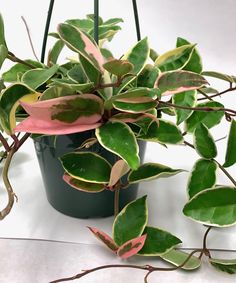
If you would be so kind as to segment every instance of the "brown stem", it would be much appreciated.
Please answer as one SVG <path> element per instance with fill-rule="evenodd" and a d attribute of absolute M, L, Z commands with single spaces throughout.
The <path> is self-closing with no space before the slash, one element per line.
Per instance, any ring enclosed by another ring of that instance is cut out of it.
<path fill-rule="evenodd" d="M 29 40 L 32 51 L 37 61 L 39 61 L 39 60 L 36 54 L 33 44 L 31 37 L 29 28 L 25 19 L 22 15 L 21 18 L 25 26 Z"/>
<path fill-rule="evenodd" d="M 2 144 L 6 151 L 7 152 L 11 151 L 10 150 L 10 147 L 7 141 L 1 133 L 0 134 L 0 141 Z"/>
<path fill-rule="evenodd" d="M 23 144 L 31 135 L 31 133 L 25 133 L 24 135 L 19 141 L 17 149 L 18 150 Z"/>
<path fill-rule="evenodd" d="M 148 271 L 147 275 L 145 277 L 147 283 L 147 276 L 151 274 L 152 272 L 157 271 L 174 271 L 179 269 L 185 265 L 191 258 L 194 254 L 198 252 L 202 252 L 202 249 L 197 249 L 193 251 L 192 251 L 183 263 L 178 266 L 174 267 L 167 268 L 155 267 L 149 265 L 141 266 L 135 265 L 123 264 L 105 265 L 101 266 L 88 270 L 82 272 L 74 276 L 60 279 L 49 282 L 50 283 L 55 283 L 69 281 L 75 280 L 83 277 L 93 272 L 95 272 L 99 270 L 114 268 L 127 268 L 143 270 Z"/>
<path fill-rule="evenodd" d="M 200 89 L 197 91 L 202 94 L 202 95 L 206 97 L 202 98 L 203 99 L 207 99 L 213 101 L 213 100 L 210 95 L 209 97 L 206 93 L 203 92 L 205 91 L 203 91 Z"/>
<path fill-rule="evenodd" d="M 221 96 L 221 95 L 226 93 L 229 92 L 236 90 L 236 87 L 231 87 L 219 93 L 209 96 L 208 95 L 208 99 L 211 98 L 218 97 L 216 96 Z M 203 97 L 205 98 L 199 98 L 198 101 L 204 100 L 207 98 Z"/>
<path fill-rule="evenodd" d="M 35 69 L 35 66 L 34 66 L 27 62 L 22 60 L 14 55 L 12 52 L 8 52 L 8 54 L 7 58 L 12 61 L 18 63 L 20 63 L 24 65 L 29 67 L 30 68 Z"/>
<path fill-rule="evenodd" d="M 234 185 L 236 188 L 236 181 L 229 173 L 217 160 L 213 159 L 213 161 L 217 163 L 219 167 L 222 171 Z M 186 141 L 184 141 L 184 144 L 194 149 L 196 148 L 191 144 Z"/>
<path fill-rule="evenodd" d="M 234 185 L 236 188 L 236 181 L 229 173 L 218 161 L 214 160 L 218 165 L 219 167 L 230 180 Z"/>
<path fill-rule="evenodd" d="M 10 164 L 11 164 L 12 158 L 15 152 L 15 148 L 12 148 L 7 155 L 5 163 L 3 169 L 3 174 L 2 172 L 3 177 L 3 181 L 7 192 L 8 194 L 8 202 L 5 208 L 1 211 L 0 212 L 0 220 L 3 220 L 10 212 L 12 208 L 14 203 L 14 199 L 16 196 L 14 193 L 8 177 L 8 173 Z"/>
<path fill-rule="evenodd" d="M 158 102 L 161 104 L 166 105 L 174 108 L 188 110 L 200 111 L 209 112 L 229 112 L 233 114 L 234 115 L 236 115 L 236 111 L 232 109 L 216 107 L 192 107 L 177 105 L 172 103 L 161 101 Z"/>
<path fill-rule="evenodd" d="M 204 235 L 203 240 L 203 251 L 206 256 L 211 257 L 210 253 L 207 247 L 207 237 L 209 233 L 212 228 L 213 227 L 209 226 Z"/>
<path fill-rule="evenodd" d="M 120 189 L 119 187 L 115 189 L 114 196 L 114 216 L 116 217 L 119 213 L 119 203 L 120 193 Z"/>

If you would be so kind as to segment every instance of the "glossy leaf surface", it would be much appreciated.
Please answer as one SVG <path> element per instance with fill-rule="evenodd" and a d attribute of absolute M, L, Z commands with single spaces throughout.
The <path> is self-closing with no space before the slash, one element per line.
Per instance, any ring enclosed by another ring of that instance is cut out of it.
<path fill-rule="evenodd" d="M 213 266 L 220 271 L 225 272 L 229 274 L 235 274 L 236 272 L 236 259 L 218 259 L 210 258 L 209 261 L 211 264 Z"/>
<path fill-rule="evenodd" d="M 94 153 L 90 152 L 77 152 L 71 153 L 66 154 L 60 158 L 63 167 L 66 172 L 72 177 L 82 181 L 89 182 L 99 183 L 103 184 L 108 183 L 110 178 L 111 166 L 105 159 L 98 155 Z"/>
<path fill-rule="evenodd" d="M 213 138 L 208 129 L 205 125 L 200 123 L 196 128 L 194 134 L 194 142 L 195 148 L 199 155 L 204 158 L 209 159 L 215 158 L 217 154 L 217 149 Z"/>
<path fill-rule="evenodd" d="M 0 45 L 0 67 L 1 69 L 2 65 L 7 57 L 8 53 L 8 50 L 5 45 L 1 44 Z"/>
<path fill-rule="evenodd" d="M 174 265 L 175 266 L 179 266 L 185 262 L 188 259 L 189 255 L 190 254 L 177 250 L 173 249 L 168 252 L 160 256 L 162 259 Z M 181 267 L 182 269 L 187 270 L 193 270 L 199 268 L 201 264 L 201 260 L 197 257 L 193 255 L 183 267 Z"/>
<path fill-rule="evenodd" d="M 144 245 L 146 239 L 146 235 L 142 235 L 142 236 L 136 238 L 128 241 L 121 246 L 117 251 L 117 255 L 123 259 L 126 259 L 135 255 L 141 250 Z"/>
<path fill-rule="evenodd" d="M 110 151 L 116 154 L 126 161 L 131 168 L 136 170 L 139 165 L 139 155 L 138 157 L 139 150 L 137 142 L 135 137 L 133 133 L 129 127 L 125 123 L 118 121 L 110 121 L 105 124 L 96 130 L 96 136 L 100 144 L 109 151 Z"/>
<path fill-rule="evenodd" d="M 221 120 L 224 115 L 224 111 L 213 111 L 209 112 L 205 111 L 194 111 L 192 115 L 186 120 L 186 130 L 191 133 L 195 130 L 195 129 L 200 123 L 204 124 L 207 128 L 211 128 L 220 123 Z M 217 108 L 222 108 L 224 107 L 221 103 L 213 101 L 208 101 L 210 102 L 196 104 L 196 107 Z"/>
<path fill-rule="evenodd" d="M 189 60 L 186 65 L 185 65 L 183 69 L 186 70 L 190 71 L 201 74 L 203 68 L 202 63 L 202 61 L 199 53 L 196 49 L 196 47 L 195 47 L 191 55 Z M 183 38 L 178 37 L 177 40 L 176 47 L 179 47 L 188 44 L 190 44 L 190 42 Z"/>
<path fill-rule="evenodd" d="M 155 163 L 146 163 L 142 165 L 141 165 L 137 170 L 133 171 L 129 174 L 128 179 L 129 183 L 137 183 L 142 181 L 146 181 L 159 178 L 168 177 L 175 175 L 183 171 L 184 170 L 178 169 L 173 169 L 167 166 L 161 164 Z"/>
<path fill-rule="evenodd" d="M 121 77 L 129 73 L 131 73 L 134 67 L 133 66 L 128 60 L 120 60 L 114 59 L 105 63 L 103 66 L 108 72 L 115 75 L 119 77 Z"/>
<path fill-rule="evenodd" d="M 208 225 L 214 226 L 218 226 L 222 227 L 234 225 L 236 222 L 236 189 L 228 187 L 218 187 L 220 188 L 206 190 L 195 195 L 185 206 L 182 212 L 187 216 L 198 222 Z"/>
<path fill-rule="evenodd" d="M 195 45 L 188 44 L 190 45 L 185 45 L 172 50 L 165 53 L 157 58 L 155 62 L 155 65 L 163 72 L 180 69 L 184 68 L 184 67 L 188 62 L 194 49 Z"/>
<path fill-rule="evenodd" d="M 126 174 L 127 174 L 130 169 L 130 168 L 127 163 L 124 160 L 120 159 L 122 160 L 118 160 L 112 167 L 111 174 L 110 173 L 110 178 L 108 186 L 111 187 L 115 185 L 120 179 L 122 177 Z"/>
<path fill-rule="evenodd" d="M 33 69 L 28 71 L 24 73 L 21 79 L 21 81 L 30 87 L 34 89 L 36 89 L 40 86 L 46 82 L 53 76 L 54 76 L 58 69 L 58 65 L 53 65 L 51 68 L 47 69 Z"/>
<path fill-rule="evenodd" d="M 178 144 L 183 142 L 183 138 L 180 129 L 173 123 L 165 120 L 159 119 L 159 125 L 155 122 L 152 123 L 149 127 L 146 134 L 141 135 L 137 138 L 144 140 L 156 142 L 171 144 Z"/>
<path fill-rule="evenodd" d="M 137 85 L 141 87 L 144 87 L 153 88 L 157 79 L 158 75 L 159 77 L 160 70 L 155 66 L 148 64 L 147 64 L 139 75 L 137 79 Z"/>
<path fill-rule="evenodd" d="M 0 45 L 4 45 L 6 47 L 5 35 L 4 28 L 4 23 L 1 13 L 0 15 Z"/>
<path fill-rule="evenodd" d="M 236 121 L 234 120 L 232 120 L 231 123 L 230 131 L 229 133 L 227 145 L 227 149 L 225 158 L 225 162 L 223 166 L 226 167 L 232 166 L 232 165 L 236 163 L 236 145 L 235 147 L 236 139 Z"/>
<path fill-rule="evenodd" d="M 133 71 L 132 72 L 133 75 L 137 75 L 141 72 L 145 65 L 149 57 L 150 48 L 146 37 L 140 41 L 124 55 L 121 59 L 122 60 L 128 60 L 134 67 Z M 133 77 L 128 77 L 123 80 L 121 85 L 119 87 L 115 88 L 113 94 L 115 95 L 125 88 L 126 85 L 132 82 L 135 78 L 135 76 L 131 76 Z M 114 78 L 115 82 L 116 78 Z"/>
<path fill-rule="evenodd" d="M 140 255 L 149 256 L 158 256 L 167 252 L 171 249 L 177 245 L 181 243 L 181 240 L 176 237 L 168 232 L 165 231 L 154 227 L 147 226 L 144 231 L 143 233 L 148 235 L 147 236 L 145 243 L 143 247 L 139 253 Z"/>
<path fill-rule="evenodd" d="M 232 76 L 217 72 L 213 71 L 205 71 L 201 73 L 203 74 L 202 75 L 211 77 L 222 80 L 226 81 L 230 83 L 233 83 L 234 81 L 234 80 Z"/>
<path fill-rule="evenodd" d="M 56 41 L 56 42 L 52 48 L 49 52 L 48 57 L 48 65 L 51 66 L 52 64 L 56 64 L 59 56 L 64 46 L 64 42 L 61 40 L 60 40 Z"/>
<path fill-rule="evenodd" d="M 120 246 L 127 242 L 128 241 L 133 239 L 142 235 L 148 220 L 148 213 L 147 209 L 146 196 L 143 197 L 138 199 L 132 202 L 125 206 L 115 219 L 114 223 L 113 224 L 113 239 L 115 240 L 116 244 Z"/>
<path fill-rule="evenodd" d="M 197 101 L 197 95 L 196 90 L 192 90 L 190 91 L 189 91 L 178 93 L 173 96 L 173 102 L 175 105 L 187 107 L 194 107 Z M 191 110 L 179 109 L 175 109 L 176 117 L 177 121 L 177 125 L 181 124 L 184 121 L 191 115 L 193 111 Z"/>
<path fill-rule="evenodd" d="M 88 227 L 91 232 L 101 241 L 111 250 L 114 252 L 117 252 L 118 248 L 118 247 L 112 238 L 108 235 L 102 231 L 96 228 L 92 227 Z"/>
<path fill-rule="evenodd" d="M 18 83 L 12 85 L 5 89 L 1 96 L 0 101 L 0 106 L 3 110 L 4 115 L 1 112 L 1 124 L 4 129 L 8 134 L 12 134 L 16 125 L 16 120 L 15 116 L 16 110 L 19 105 L 19 101 L 23 101 L 27 102 L 28 101 L 30 102 L 37 101 L 39 94 L 34 91 L 34 90 L 23 84 Z"/>
<path fill-rule="evenodd" d="M 216 171 L 218 167 L 216 163 L 214 161 L 210 160 L 203 159 L 199 159 L 195 164 L 190 174 L 188 183 L 187 188 L 188 193 L 190 198 L 191 198 L 198 193 L 206 189 L 212 188 L 215 186 L 216 182 Z"/>
<path fill-rule="evenodd" d="M 166 95 L 178 93 L 190 90 L 193 90 L 198 89 L 209 83 L 204 79 L 204 77 L 198 74 L 188 71 L 178 70 L 180 71 L 171 71 L 162 73 L 157 79 L 156 83 L 155 84 L 159 89 L 162 94 L 162 95 Z"/>
<path fill-rule="evenodd" d="M 63 176 L 63 180 L 69 185 L 74 188 L 80 191 L 82 191 L 90 193 L 98 193 L 104 190 L 105 188 L 104 184 L 96 183 L 92 183 L 86 182 L 76 179 L 72 177 L 68 174 L 65 173 Z"/>
<path fill-rule="evenodd" d="M 102 55 L 98 47 L 82 32 L 77 28 L 68 24 L 60 24 L 58 28 L 58 32 L 61 38 L 69 48 L 76 52 L 77 52 L 87 60 L 95 67 L 96 67 L 102 74 L 104 70 L 103 67 L 104 60 Z"/>

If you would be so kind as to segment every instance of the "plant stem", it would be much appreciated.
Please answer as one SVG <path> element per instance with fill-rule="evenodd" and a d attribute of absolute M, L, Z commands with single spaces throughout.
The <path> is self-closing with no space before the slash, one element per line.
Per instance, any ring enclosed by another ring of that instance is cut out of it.
<path fill-rule="evenodd" d="M 37 61 L 39 61 L 39 60 L 36 54 L 33 44 L 30 34 L 30 31 L 26 21 L 24 17 L 22 15 L 21 18 L 26 28 L 27 33 L 29 40 L 32 51 Z"/>
<path fill-rule="evenodd" d="M 1 133 L 0 134 L 0 141 L 2 144 L 6 151 L 7 152 L 11 151 L 10 150 L 10 147 L 7 141 Z"/>
<path fill-rule="evenodd" d="M 217 160 L 213 159 L 213 161 L 217 163 L 219 167 L 234 185 L 236 188 L 236 181 L 229 173 Z M 186 141 L 184 141 L 184 144 L 194 149 L 196 148 L 193 146 L 193 145 Z"/>
<path fill-rule="evenodd" d="M 106 265 L 101 266 L 88 270 L 82 272 L 74 276 L 60 279 L 49 282 L 50 283 L 57 283 L 62 282 L 75 280 L 83 277 L 89 274 L 100 270 L 114 268 L 126 268 L 137 269 L 141 270 L 148 271 L 147 275 L 145 277 L 146 282 L 147 282 L 147 278 L 152 272 L 157 271 L 174 271 L 179 269 L 185 265 L 191 258 L 194 254 L 198 252 L 202 252 L 202 249 L 197 249 L 193 251 L 192 251 L 183 263 L 178 266 L 174 267 L 167 268 L 155 267 L 148 265 L 142 266 L 126 264 L 122 264 Z"/>
<path fill-rule="evenodd" d="M 119 213 L 119 202 L 120 192 L 120 188 L 116 188 L 114 194 L 114 216 L 116 217 Z"/>
<path fill-rule="evenodd" d="M 36 69 L 34 68 L 36 67 L 27 62 L 23 60 L 22 60 L 14 55 L 12 52 L 8 52 L 8 54 L 7 58 L 13 62 L 20 63 L 32 69 Z"/>
<path fill-rule="evenodd" d="M 226 93 L 229 92 L 236 90 L 236 87 L 231 87 L 221 92 L 207 97 L 209 100 L 209 98 L 213 98 L 218 96 L 222 96 L 221 95 Z M 198 101 L 204 100 L 207 98 L 203 97 L 205 98 L 199 98 Z"/>
<path fill-rule="evenodd" d="M 236 181 L 229 173 L 218 161 L 214 160 L 218 165 L 219 167 L 230 180 L 234 185 L 236 188 Z"/>
<path fill-rule="evenodd" d="M 200 111 L 209 112 L 229 112 L 233 113 L 229 115 L 236 115 L 236 111 L 231 109 L 226 108 L 214 107 L 192 107 L 177 105 L 172 103 L 161 101 L 158 102 L 161 104 L 166 105 L 174 108 L 188 110 Z"/>
<path fill-rule="evenodd" d="M 12 158 L 15 152 L 15 148 L 12 148 L 7 155 L 3 170 L 3 181 L 8 194 L 8 202 L 5 208 L 1 211 L 0 212 L 0 220 L 3 220 L 10 212 L 13 206 L 14 202 L 14 198 L 16 197 L 14 193 L 8 177 L 8 173 L 10 164 L 11 164 Z"/>
<path fill-rule="evenodd" d="M 43 64 L 45 57 L 46 47 L 47 43 L 48 33 L 51 20 L 53 9 L 54 4 L 54 0 L 50 0 L 50 2 L 48 12 L 45 28 L 44 33 L 42 48 L 41 55 L 41 61 Z"/>
<path fill-rule="evenodd" d="M 203 251 L 206 256 L 211 257 L 210 253 L 207 247 L 207 237 L 209 233 L 212 228 L 213 227 L 209 226 L 204 235 L 203 242 Z"/>

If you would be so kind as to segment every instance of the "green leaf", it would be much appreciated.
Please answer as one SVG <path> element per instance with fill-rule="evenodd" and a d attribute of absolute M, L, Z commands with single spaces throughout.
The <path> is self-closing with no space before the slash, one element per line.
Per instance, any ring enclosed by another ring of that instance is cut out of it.
<path fill-rule="evenodd" d="M 144 113 L 153 109 L 157 106 L 157 102 L 156 101 L 151 99 L 152 98 L 142 97 L 138 98 L 133 97 L 135 98 L 124 98 L 117 100 L 113 102 L 113 107 L 118 110 L 125 112 L 132 113 Z"/>
<path fill-rule="evenodd" d="M 115 75 L 119 77 L 121 77 L 133 71 L 134 66 L 128 61 L 126 60 L 120 60 L 114 59 L 105 63 L 103 66 L 108 72 Z"/>
<path fill-rule="evenodd" d="M 190 90 L 198 89 L 202 87 L 208 83 L 203 76 L 200 75 L 189 71 L 177 70 L 179 71 L 171 71 L 162 73 L 158 78 L 156 82 L 156 85 L 159 89 L 162 95 L 174 94 L 177 93 Z"/>
<path fill-rule="evenodd" d="M 3 92 L 0 99 L 0 109 L 2 109 L 0 119 L 1 125 L 7 134 L 13 134 L 15 126 L 16 126 L 16 120 L 15 116 L 17 108 L 19 105 L 19 100 L 23 102 L 34 102 L 38 100 L 38 98 L 39 94 L 34 91 L 34 90 L 23 84 L 17 83 L 12 85 L 11 85 L 3 91 Z"/>
<path fill-rule="evenodd" d="M 103 68 L 102 66 L 104 62 L 103 57 L 97 45 L 96 45 L 85 34 L 77 28 L 71 25 L 67 24 L 60 24 L 58 27 L 58 32 L 61 38 L 68 47 L 72 50 L 79 53 L 82 56 L 93 66 L 101 73 L 103 73 Z"/>
<path fill-rule="evenodd" d="M 92 29 L 93 29 L 94 25 L 93 20 L 89 19 L 68 19 L 70 20 L 66 20 L 66 24 L 67 23 L 81 29 L 86 32 L 87 32 Z"/>
<path fill-rule="evenodd" d="M 197 94 L 196 90 L 190 90 L 192 91 L 188 91 L 176 94 L 173 97 L 173 103 L 179 106 L 181 106 L 194 107 L 197 101 Z M 175 109 L 177 121 L 177 125 L 181 124 L 184 121 L 191 115 L 193 111 L 192 110 L 176 109 Z"/>
<path fill-rule="evenodd" d="M 217 269 L 221 271 L 225 272 L 229 274 L 235 274 L 236 272 L 236 259 L 218 259 L 210 258 L 209 261 L 213 267 L 214 266 Z"/>
<path fill-rule="evenodd" d="M 147 234 L 147 237 L 144 246 L 138 254 L 145 256 L 158 256 L 163 254 L 167 252 L 177 245 L 181 243 L 181 240 L 168 232 L 154 227 L 147 226 L 144 230 L 143 234 Z"/>
<path fill-rule="evenodd" d="M 129 174 L 128 179 L 129 183 L 137 183 L 143 181 L 151 180 L 159 178 L 168 177 L 175 175 L 182 172 L 184 170 L 178 169 L 173 169 L 167 166 L 161 164 L 155 163 L 148 163 L 141 165 L 137 170 L 133 171 Z"/>
<path fill-rule="evenodd" d="M 69 87 L 65 86 L 58 86 L 54 85 L 46 89 L 40 97 L 40 101 L 47 100 L 60 97 L 74 94 L 74 90 Z"/>
<path fill-rule="evenodd" d="M 225 158 L 225 162 L 223 166 L 226 167 L 232 166 L 232 165 L 236 163 L 236 145 L 235 147 L 236 139 L 236 121 L 234 120 L 232 120 L 227 144 L 227 149 Z"/>
<path fill-rule="evenodd" d="M 166 261 L 174 265 L 175 266 L 179 266 L 185 262 L 188 259 L 189 255 L 189 254 L 182 251 L 181 251 L 173 249 L 163 255 L 160 255 L 161 258 Z M 201 264 L 201 260 L 197 257 L 195 256 L 191 256 L 191 257 L 183 267 L 181 267 L 182 269 L 187 270 L 193 270 L 199 268 Z"/>
<path fill-rule="evenodd" d="M 98 193 L 104 190 L 105 188 L 104 184 L 96 183 L 92 183 L 86 182 L 76 179 L 65 173 L 63 177 L 63 179 L 67 184 L 76 189 L 80 191 L 91 193 Z"/>
<path fill-rule="evenodd" d="M 212 159 L 216 157 L 217 155 L 217 149 L 213 138 L 208 129 L 204 124 L 200 123 L 196 128 L 194 134 L 194 142 L 195 148 L 199 155 L 204 158 L 208 159 Z"/>
<path fill-rule="evenodd" d="M 190 45 L 185 45 L 172 50 L 165 53 L 157 58 L 155 62 L 155 65 L 163 72 L 180 69 L 184 68 L 184 67 L 189 61 L 191 57 L 191 55 L 195 47 L 195 45 L 188 44 Z"/>
<path fill-rule="evenodd" d="M 14 82 L 18 81 L 19 74 L 22 74 L 29 70 L 31 70 L 31 68 L 27 66 L 20 63 L 17 63 L 7 71 L 2 74 L 2 78 L 3 78 L 5 82 Z M 43 66 L 44 65 L 39 62 L 31 60 L 25 60 L 25 62 L 26 62 L 34 66 L 36 67 L 34 68 L 42 68 Z"/>
<path fill-rule="evenodd" d="M 114 95 L 118 94 L 122 90 L 130 83 L 136 78 L 135 76 L 140 74 L 140 73 L 144 67 L 149 57 L 149 54 L 150 50 L 147 38 L 144 38 L 144 39 L 140 41 L 122 57 L 121 60 L 128 60 L 134 67 L 132 74 L 135 75 L 132 77 L 127 77 L 123 80 L 121 85 L 119 87 L 115 88 L 114 89 L 113 93 Z M 112 79 L 114 80 L 112 81 L 116 81 L 116 77 Z"/>
<path fill-rule="evenodd" d="M 203 66 L 202 65 L 202 61 L 199 52 L 198 52 L 195 47 L 194 49 L 187 64 L 185 65 L 183 69 L 186 70 L 201 74 Z M 187 44 L 191 44 L 186 39 L 178 37 L 177 40 L 176 47 L 179 47 Z"/>
<path fill-rule="evenodd" d="M 156 80 L 159 75 L 160 71 L 156 66 L 153 66 L 149 64 L 147 64 L 139 75 L 137 79 L 137 86 L 152 88 L 154 87 Z"/>
<path fill-rule="evenodd" d="M 223 74 L 218 72 L 212 71 L 206 71 L 202 72 L 203 77 L 204 76 L 207 76 L 222 80 L 226 81 L 230 83 L 233 83 L 234 81 L 233 77 L 229 75 Z"/>
<path fill-rule="evenodd" d="M 58 42 L 57 40 L 53 47 L 49 52 L 48 59 L 48 65 L 50 66 L 57 63 L 58 58 L 64 46 L 64 42 L 62 40 L 58 40 Z"/>
<path fill-rule="evenodd" d="M 0 45 L 5 45 L 3 46 L 7 47 L 6 45 L 4 28 L 4 23 L 1 13 L 0 16 Z"/>
<path fill-rule="evenodd" d="M 153 62 L 155 62 L 159 56 L 159 55 L 155 50 L 151 48 L 150 51 L 150 57 Z"/>
<path fill-rule="evenodd" d="M 33 89 L 37 89 L 40 86 L 46 82 L 53 76 L 54 76 L 57 71 L 59 66 L 57 65 L 53 65 L 51 68 L 47 69 L 36 69 L 30 70 L 24 73 L 21 79 L 21 81 Z"/>
<path fill-rule="evenodd" d="M 2 65 L 7 57 L 8 53 L 8 50 L 5 45 L 1 44 L 0 45 L 0 67 L 1 69 Z"/>
<path fill-rule="evenodd" d="M 72 177 L 79 180 L 87 182 L 99 183 L 104 184 L 108 183 L 110 178 L 111 166 L 105 159 L 98 155 L 94 153 L 90 152 L 77 152 L 71 153 L 66 154 L 60 158 L 63 167 L 66 172 Z"/>
<path fill-rule="evenodd" d="M 87 78 L 82 68 L 81 64 L 75 64 L 71 69 L 67 71 L 67 75 L 69 79 L 74 81 L 74 82 L 82 84 L 87 83 Z"/>
<path fill-rule="evenodd" d="M 147 209 L 146 196 L 143 197 L 138 199 L 129 203 L 129 204 L 125 206 L 115 219 L 114 223 L 113 224 L 113 238 L 118 246 L 120 246 L 126 242 L 142 235 L 148 220 L 148 213 Z"/>
<path fill-rule="evenodd" d="M 224 115 L 224 112 L 218 111 L 213 111 L 209 112 L 205 111 L 194 111 L 192 115 L 186 120 L 186 131 L 192 133 L 200 123 L 204 124 L 207 128 L 211 128 L 220 123 L 221 120 Z M 196 107 L 217 108 L 224 108 L 224 107 L 221 103 L 213 101 L 208 101 L 210 102 L 201 103 L 196 105 Z"/>
<path fill-rule="evenodd" d="M 220 187 L 213 189 L 209 189 L 201 192 L 196 195 L 184 206 L 183 213 L 195 221 L 208 225 L 213 226 L 222 227 L 233 226 L 236 222 L 236 188 L 224 187 Z"/>
<path fill-rule="evenodd" d="M 174 123 L 165 120 L 159 119 L 159 125 L 155 122 L 154 122 L 150 125 L 146 134 L 143 134 L 137 137 L 139 139 L 156 142 L 171 144 L 178 144 L 183 142 L 183 138 L 180 130 Z"/>
<path fill-rule="evenodd" d="M 116 154 L 126 161 L 131 169 L 137 169 L 139 165 L 140 159 L 139 161 L 138 151 L 139 151 L 137 142 L 135 137 L 129 126 L 122 122 L 118 121 L 111 121 L 96 129 L 95 133 L 98 140 L 101 145 L 108 150 Z"/>
<path fill-rule="evenodd" d="M 52 79 L 52 81 L 49 85 L 48 83 L 48 87 L 57 86 L 55 87 L 64 88 L 70 90 L 69 92 L 72 93 L 78 92 L 79 93 L 90 93 L 94 87 L 94 84 L 92 83 L 87 83 L 79 84 L 81 83 L 76 83 L 73 81 L 66 79 Z M 66 96 L 67 94 L 66 92 L 65 95 L 60 95 L 62 96 Z"/>
<path fill-rule="evenodd" d="M 190 198 L 191 198 L 198 193 L 206 189 L 212 188 L 215 186 L 216 182 L 216 171 L 218 167 L 218 166 L 215 161 L 203 159 L 199 159 L 195 164 L 190 174 L 190 175 L 187 187 L 188 194 Z"/>
<path fill-rule="evenodd" d="M 111 51 L 106 48 L 100 48 L 100 50 L 104 58 L 107 58 L 105 59 L 110 60 L 114 58 L 114 57 Z"/>

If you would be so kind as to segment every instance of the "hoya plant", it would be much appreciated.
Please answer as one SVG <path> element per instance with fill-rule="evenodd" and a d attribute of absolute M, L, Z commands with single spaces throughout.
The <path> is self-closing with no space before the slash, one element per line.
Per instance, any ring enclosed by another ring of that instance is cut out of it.
<path fill-rule="evenodd" d="M 5 150 L 3 154 L 4 161 L 3 179 L 9 198 L 8 204 L 0 213 L 1 220 L 9 213 L 14 203 L 15 196 L 8 177 L 8 170 L 13 156 L 29 137 L 36 138 L 40 135 L 50 135 L 56 138 L 61 135 L 93 131 L 93 137 L 84 141 L 76 150 L 59 157 L 64 170 L 63 180 L 71 186 L 71 190 L 77 189 L 89 193 L 99 193 L 104 190 L 115 191 L 115 219 L 113 227 L 113 238 L 96 228 L 90 227 L 91 231 L 110 248 L 113 253 L 124 259 L 136 254 L 161 257 L 179 268 L 193 269 L 201 266 L 198 258 L 193 257 L 194 253 L 200 252 L 200 260 L 203 255 L 211 256 L 206 246 L 206 237 L 212 227 L 228 227 L 236 223 L 236 181 L 229 173 L 226 168 L 236 163 L 235 143 L 236 125 L 234 118 L 236 111 L 214 100 L 225 93 L 236 89 L 234 76 L 203 70 L 201 58 L 195 45 L 182 38 L 178 38 L 174 48 L 160 55 L 151 49 L 147 37 L 140 40 L 117 60 L 103 44 L 111 39 L 120 28 L 121 19 L 100 20 L 100 37 L 97 44 L 93 38 L 93 16 L 89 15 L 85 20 L 72 19 L 59 24 L 56 32 L 50 34 L 56 40 L 49 52 L 46 64 L 32 59 L 22 60 L 9 50 L 5 38 L 3 21 L 0 17 L 0 66 L 7 59 L 15 63 L 10 69 L 2 73 L 0 104 L 0 124 L 4 134 L 0 133 L 0 141 Z M 208 227 L 203 242 L 203 247 L 187 255 L 173 248 L 181 242 L 179 238 L 159 228 L 148 226 L 146 196 L 129 204 L 119 213 L 119 192 L 133 184 L 158 178 L 169 177 L 184 171 L 180 168 L 172 168 L 167 164 L 149 162 L 141 164 L 139 154 L 139 141 L 158 143 L 162 145 L 184 145 L 196 151 L 199 157 L 189 174 L 189 181 L 187 185 L 187 201 L 183 208 L 184 215 Z M 211 129 L 221 123 L 222 119 L 226 119 L 230 124 L 225 161 L 222 165 L 217 159 L 217 145 L 211 133 Z M 235 273 L 235 260 L 211 259 L 212 266 L 230 273 Z M 117 161 L 113 164 L 89 148 L 95 143 L 117 156 Z M 226 81 L 229 85 L 228 89 L 219 91 L 209 84 L 208 77 Z M 217 170 L 221 170 L 229 179 L 233 186 L 217 184 Z M 69 49 L 74 55 L 67 62 L 59 63 L 58 59 L 63 49 Z M 148 265 L 139 269 L 147 270 L 146 281 L 149 274 L 159 269 Z M 81 277 L 97 269 L 82 273 Z"/>

